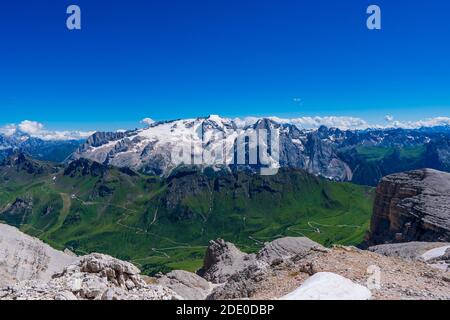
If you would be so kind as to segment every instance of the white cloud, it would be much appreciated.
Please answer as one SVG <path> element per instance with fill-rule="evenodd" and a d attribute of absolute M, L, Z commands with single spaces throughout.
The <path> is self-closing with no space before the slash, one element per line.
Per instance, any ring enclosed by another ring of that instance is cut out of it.
<path fill-rule="evenodd" d="M 400 128 L 407 129 L 415 129 L 423 127 L 447 126 L 450 125 L 450 117 L 436 117 L 434 118 L 429 118 L 424 120 L 414 121 L 408 121 L 404 122 L 400 121 L 394 121 L 391 125 L 390 127 Z"/>
<path fill-rule="evenodd" d="M 246 117 L 244 118 L 236 118 L 232 119 L 236 124 L 238 128 L 244 128 L 248 126 L 252 125 L 260 119 L 261 118 L 255 117 Z"/>
<path fill-rule="evenodd" d="M 404 121 L 394 120 L 394 117 L 388 115 L 384 118 L 388 123 L 382 125 L 378 124 L 370 124 L 363 118 L 343 116 L 306 117 L 288 118 L 270 117 L 268 118 L 279 123 L 294 125 L 302 129 L 316 129 L 323 125 L 329 127 L 333 127 L 345 130 L 362 130 L 370 128 L 377 129 L 396 128 L 411 129 L 415 129 L 423 127 L 450 126 L 450 117 L 438 117 L 415 121 Z M 47 130 L 43 124 L 35 121 L 25 120 L 18 124 L 8 124 L 0 127 L 0 134 L 10 136 L 19 133 L 25 134 L 45 140 L 77 140 L 86 138 L 96 131 L 84 132 L 86 131 L 57 131 Z M 261 118 L 257 117 L 247 117 L 243 118 L 236 118 L 232 119 L 240 129 L 253 124 Z M 148 126 L 156 122 L 149 118 L 145 118 L 140 122 Z M 122 132 L 126 130 L 116 130 Z"/>
<path fill-rule="evenodd" d="M 367 129 L 370 125 L 366 121 L 360 118 L 343 116 L 331 116 L 321 117 L 318 116 L 314 117 L 308 117 L 290 118 L 284 119 L 276 117 L 269 118 L 280 123 L 289 123 L 295 125 L 300 128 L 304 128 L 311 129 L 318 128 L 321 126 L 334 127 L 339 128 L 344 130 L 349 129 Z"/>
<path fill-rule="evenodd" d="M 153 119 L 149 118 L 145 118 L 141 120 L 141 123 L 145 125 L 149 126 L 154 123 L 156 122 Z"/>
<path fill-rule="evenodd" d="M 0 127 L 0 133 L 9 136 L 13 135 L 17 133 L 28 134 L 29 136 L 39 138 L 45 140 L 78 140 L 86 138 L 94 133 L 93 131 L 89 132 L 79 131 L 58 131 L 46 130 L 43 124 L 35 121 L 25 120 L 18 124 L 10 124 Z"/>
<path fill-rule="evenodd" d="M 0 127 L 0 134 L 2 134 L 6 136 L 10 136 L 14 134 L 17 130 L 17 126 L 14 124 L 9 124 L 2 127 Z"/>
<path fill-rule="evenodd" d="M 44 130 L 44 125 L 36 121 L 24 120 L 18 126 L 18 128 L 23 132 L 32 135 L 36 135 L 40 133 Z"/>
<path fill-rule="evenodd" d="M 394 117 L 391 115 L 386 115 L 384 119 L 385 119 L 386 122 L 393 122 L 394 121 Z"/>
<path fill-rule="evenodd" d="M 364 120 L 360 118 L 353 117 L 339 116 L 333 116 L 321 117 L 317 116 L 315 117 L 306 117 L 290 118 L 268 117 L 267 118 L 274 121 L 278 123 L 287 124 L 291 124 L 296 126 L 300 128 L 311 129 L 315 129 L 321 126 L 334 127 L 339 128 L 344 130 L 349 129 L 365 129 L 371 126 Z M 242 128 L 253 124 L 261 118 L 257 117 L 247 117 L 243 118 L 234 118 L 233 120 L 239 128 Z"/>
<path fill-rule="evenodd" d="M 305 117 L 291 118 L 267 117 L 276 122 L 286 124 L 292 124 L 300 128 L 309 129 L 316 129 L 323 125 L 324 126 L 338 128 L 344 130 L 362 130 L 371 128 L 374 129 L 400 128 L 407 129 L 415 129 L 423 127 L 430 127 L 450 125 L 450 117 L 438 117 L 415 121 L 397 121 L 392 115 L 385 115 L 384 120 L 388 123 L 384 124 L 372 124 L 361 118 L 344 116 Z M 232 120 L 241 128 L 255 123 L 255 122 L 261 118 L 255 117 L 247 117 L 243 118 L 236 118 Z"/>

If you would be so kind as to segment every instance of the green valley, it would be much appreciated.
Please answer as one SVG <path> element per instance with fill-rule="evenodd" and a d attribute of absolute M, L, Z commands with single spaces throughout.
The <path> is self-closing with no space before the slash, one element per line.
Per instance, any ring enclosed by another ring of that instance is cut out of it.
<path fill-rule="evenodd" d="M 208 241 L 220 237 L 232 242 L 245 251 L 252 252 L 260 249 L 264 242 L 287 236 L 306 236 L 325 245 L 338 244 L 355 245 L 361 243 L 368 228 L 372 209 L 373 189 L 348 183 L 339 183 L 316 177 L 301 170 L 283 169 L 275 176 L 261 176 L 243 172 L 230 173 L 224 170 L 218 171 L 185 167 L 174 170 L 169 177 L 147 176 L 128 169 L 121 169 L 81 159 L 64 166 L 37 161 L 19 154 L 3 162 L 0 168 L 0 221 L 19 227 L 23 231 L 41 239 L 58 249 L 68 248 L 79 254 L 94 252 L 106 253 L 133 262 L 148 274 L 178 269 L 193 271 L 200 267 Z"/>

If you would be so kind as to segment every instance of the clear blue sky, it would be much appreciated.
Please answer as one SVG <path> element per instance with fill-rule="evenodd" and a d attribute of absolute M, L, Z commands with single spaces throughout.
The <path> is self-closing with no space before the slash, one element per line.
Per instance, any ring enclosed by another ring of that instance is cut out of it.
<path fill-rule="evenodd" d="M 311 0 L 307 1 L 293 0 L 116 0 L 16 0 L 1 2 L 0 11 L 0 125 L 28 119 L 42 122 L 50 127 L 87 128 L 101 128 L 137 125 L 141 118 L 150 117 L 159 120 L 217 114 L 225 116 L 267 115 L 285 116 L 326 115 L 349 115 L 380 122 L 384 115 L 391 114 L 403 120 L 450 115 L 450 2 L 446 0 L 372 0 Z M 66 9 L 69 4 L 78 4 L 82 11 L 82 30 L 72 32 L 65 29 Z M 369 31 L 366 27 L 366 9 L 369 4 L 378 4 L 382 10 L 382 31 Z M 293 98 L 300 98 L 303 103 L 296 103 Z"/>

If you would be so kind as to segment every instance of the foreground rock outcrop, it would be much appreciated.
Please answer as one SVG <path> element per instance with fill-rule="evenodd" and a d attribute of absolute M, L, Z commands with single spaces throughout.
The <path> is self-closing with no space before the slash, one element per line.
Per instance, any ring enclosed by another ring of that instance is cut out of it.
<path fill-rule="evenodd" d="M 352 247 L 337 246 L 328 249 L 306 238 L 282 238 L 266 244 L 260 252 L 254 255 L 248 255 L 234 252 L 233 256 L 242 261 L 242 255 L 248 259 L 246 265 L 238 269 L 222 283 L 218 284 L 207 298 L 212 300 L 223 299 L 374 299 L 396 300 L 401 299 L 450 299 L 450 274 L 445 270 L 433 267 L 433 260 L 418 259 L 414 260 L 401 258 L 395 255 L 390 256 Z M 222 261 L 222 250 L 211 250 L 208 254 L 211 261 Z M 213 264 L 211 269 L 213 274 L 222 274 L 220 264 Z M 210 246 L 216 246 L 218 242 L 224 247 L 231 247 L 226 242 L 220 240 L 212 242 Z M 331 273 L 334 275 L 321 278 L 320 273 Z M 339 283 L 346 283 L 344 287 L 338 287 Z M 219 255 L 214 257 L 209 256 L 215 252 Z M 227 265 L 233 265 L 232 257 Z M 350 287 L 358 289 L 352 293 Z"/>
<path fill-rule="evenodd" d="M 20 282 L 11 286 L 0 289 L 0 299 L 11 300 L 166 300 L 179 299 L 181 298 L 169 289 L 153 285 L 147 285 L 141 277 L 139 269 L 130 263 L 119 260 L 106 255 L 98 254 L 91 254 L 81 258 L 77 263 L 66 267 L 61 273 L 56 273 L 49 282 L 36 280 Z"/>
<path fill-rule="evenodd" d="M 371 223 L 370 232 L 367 238 L 367 246 L 395 242 L 423 241 L 430 242 L 450 242 L 450 174 L 430 169 L 423 169 L 404 173 L 394 174 L 383 178 L 377 188 L 373 214 Z"/>
<path fill-rule="evenodd" d="M 6 225 L 0 223 L 0 287 L 13 284 L 19 281 L 30 280 L 49 280 L 54 273 L 62 271 L 64 267 L 74 262 L 78 259 L 76 256 L 55 250 L 48 245 L 37 239 L 23 233 L 16 228 Z"/>
<path fill-rule="evenodd" d="M 205 256 L 203 268 L 197 273 L 202 277 L 214 283 L 219 284 L 228 281 L 231 277 L 236 275 L 249 269 L 261 268 L 290 258 L 296 256 L 306 255 L 312 249 L 324 249 L 321 245 L 305 237 L 288 237 L 278 239 L 266 244 L 257 254 L 247 254 L 242 252 L 232 243 L 226 242 L 222 239 L 218 239 L 210 242 Z"/>
<path fill-rule="evenodd" d="M 0 300 L 160 300 L 183 299 L 197 300 L 210 299 L 346 299 L 450 299 L 450 274 L 448 268 L 450 261 L 450 245 L 446 243 L 427 243 L 391 244 L 378 246 L 363 250 L 353 247 L 336 246 L 328 249 L 306 238 L 287 237 L 266 244 L 258 253 L 250 254 L 242 252 L 232 244 L 220 239 L 211 241 L 205 256 L 203 268 L 196 274 L 178 270 L 152 278 L 142 276 L 138 268 L 131 264 L 106 255 L 93 253 L 82 257 L 67 255 L 70 261 L 60 270 L 53 264 L 42 264 L 40 260 L 9 260 L 28 265 L 30 261 L 37 262 L 24 270 L 39 270 L 35 273 L 26 273 L 25 281 L 19 281 L 11 276 L 11 270 L 21 270 L 18 265 L 0 269 L 0 279 L 8 279 L 9 284 L 0 289 Z M 5 228 L 16 236 L 21 231 Z M 52 270 L 56 270 L 50 279 L 48 275 Z M 47 266 L 43 274 L 43 269 L 35 266 Z M 24 250 L 25 256 L 30 252 Z M 55 250 L 57 255 L 63 254 Z M 3 239 L 7 233 L 2 233 Z"/>

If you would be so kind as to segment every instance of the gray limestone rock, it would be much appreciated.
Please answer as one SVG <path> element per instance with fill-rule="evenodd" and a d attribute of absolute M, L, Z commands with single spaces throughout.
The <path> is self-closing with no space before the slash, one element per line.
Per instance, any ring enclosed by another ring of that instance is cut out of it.
<path fill-rule="evenodd" d="M 51 280 L 47 281 L 38 280 L 19 282 L 4 288 L 0 290 L 0 299 L 9 300 L 72 300 L 76 299 L 83 300 L 162 300 L 182 299 L 181 297 L 169 289 L 154 285 L 147 285 L 141 278 L 139 269 L 127 262 L 119 260 L 109 256 L 101 254 L 91 254 L 81 258 L 77 263 L 67 266 L 62 272 L 54 274 Z"/>
<path fill-rule="evenodd" d="M 227 281 L 230 276 L 245 268 L 252 263 L 254 259 L 254 255 L 249 255 L 240 251 L 233 243 L 226 242 L 222 239 L 218 239 L 214 241 L 210 241 L 204 260 L 203 268 L 197 273 L 207 280 L 216 283 L 223 283 Z"/>
<path fill-rule="evenodd" d="M 0 224 L 0 286 L 10 285 L 17 281 L 32 280 L 49 280 L 54 273 L 62 271 L 65 266 L 75 262 L 78 258 L 73 255 L 69 255 L 56 250 L 39 240 L 23 233 L 16 228 L 4 224 Z"/>
<path fill-rule="evenodd" d="M 185 271 L 180 270 L 176 270 L 169 273 L 163 276 L 157 280 L 157 284 L 168 288 L 172 290 L 180 296 L 187 300 L 204 300 L 211 292 L 214 286 L 213 284 L 207 281 L 196 274 Z"/>
<path fill-rule="evenodd" d="M 286 260 L 295 256 L 303 256 L 307 254 L 312 248 L 324 249 L 323 246 L 305 237 L 286 237 L 278 239 L 266 244 L 262 250 L 257 254 L 256 258 L 259 260 L 264 261 L 270 264 L 277 260 Z"/>
<path fill-rule="evenodd" d="M 390 244 L 386 244 L 374 246 L 368 248 L 369 251 L 384 255 L 386 256 L 397 257 L 408 260 L 420 260 L 421 256 L 426 252 L 430 250 L 448 245 L 450 245 L 450 243 L 434 242 L 422 242 L 412 241 L 414 242 L 400 243 Z"/>

